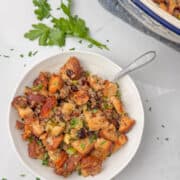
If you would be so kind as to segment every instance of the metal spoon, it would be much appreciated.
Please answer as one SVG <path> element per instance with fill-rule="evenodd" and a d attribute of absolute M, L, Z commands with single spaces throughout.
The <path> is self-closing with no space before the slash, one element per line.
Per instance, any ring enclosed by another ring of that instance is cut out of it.
<path fill-rule="evenodd" d="M 137 69 L 138 69 L 143 66 L 153 61 L 156 57 L 156 52 L 154 51 L 148 51 L 137 58 L 131 63 L 119 72 L 117 73 L 113 79 L 113 81 L 117 81 L 118 80 L 129 73 Z"/>

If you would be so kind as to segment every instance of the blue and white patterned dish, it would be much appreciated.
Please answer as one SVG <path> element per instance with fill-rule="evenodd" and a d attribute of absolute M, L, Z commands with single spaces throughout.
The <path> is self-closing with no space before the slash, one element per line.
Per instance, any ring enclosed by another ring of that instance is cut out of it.
<path fill-rule="evenodd" d="M 179 30 L 180 22 L 170 15 L 157 7 L 156 8 L 154 4 L 154 8 L 150 7 L 149 5 L 150 3 L 148 5 L 144 3 L 143 3 L 143 7 L 149 8 L 147 13 L 147 9 L 146 10 L 141 7 L 137 6 L 137 3 L 141 3 L 146 1 L 146 2 L 150 2 L 151 1 L 149 0 L 118 0 L 118 3 L 130 14 L 134 17 L 146 27 L 155 33 L 164 38 L 176 43 L 176 44 L 180 44 L 180 39 Z M 166 26 L 163 23 L 156 19 L 158 17 L 160 17 L 163 22 L 169 23 L 169 25 L 170 25 L 176 28 L 175 31 L 174 31 Z M 151 15 L 153 14 L 148 13 L 150 11 L 156 14 L 156 18 Z M 156 9 L 160 10 L 161 15 Z"/>
<path fill-rule="evenodd" d="M 160 8 L 151 0 L 131 0 L 146 13 L 149 15 L 158 22 L 170 30 L 179 35 L 180 35 L 180 20 L 179 20 L 166 12 Z"/>

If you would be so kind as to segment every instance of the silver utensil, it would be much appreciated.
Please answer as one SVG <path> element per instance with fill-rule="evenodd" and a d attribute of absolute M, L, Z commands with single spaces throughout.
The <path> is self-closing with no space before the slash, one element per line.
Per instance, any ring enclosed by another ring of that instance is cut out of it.
<path fill-rule="evenodd" d="M 154 51 L 148 51 L 137 58 L 131 63 L 121 70 L 121 71 L 117 73 L 113 79 L 113 81 L 116 81 L 129 73 L 144 66 L 145 65 L 146 65 L 153 61 L 156 57 L 156 52 Z"/>

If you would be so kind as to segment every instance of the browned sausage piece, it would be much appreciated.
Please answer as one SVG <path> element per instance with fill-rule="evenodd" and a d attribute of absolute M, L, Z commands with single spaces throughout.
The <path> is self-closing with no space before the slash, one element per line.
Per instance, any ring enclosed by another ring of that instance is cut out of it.
<path fill-rule="evenodd" d="M 37 144 L 35 140 L 34 140 L 28 144 L 28 153 L 31 158 L 36 159 L 41 158 L 43 156 L 44 152 L 44 151 L 43 147 Z"/>
<path fill-rule="evenodd" d="M 16 128 L 20 130 L 24 129 L 24 123 L 20 121 L 17 120 L 16 123 Z"/>

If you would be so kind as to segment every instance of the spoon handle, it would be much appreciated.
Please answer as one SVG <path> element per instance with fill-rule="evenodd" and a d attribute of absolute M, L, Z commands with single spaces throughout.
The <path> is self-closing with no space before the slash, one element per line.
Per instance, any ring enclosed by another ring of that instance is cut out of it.
<path fill-rule="evenodd" d="M 156 52 L 154 51 L 148 51 L 137 58 L 131 63 L 118 73 L 115 75 L 114 80 L 115 81 L 116 81 L 124 76 L 130 72 L 134 71 L 134 70 L 138 69 L 143 66 L 151 62 L 155 59 L 156 55 Z"/>

